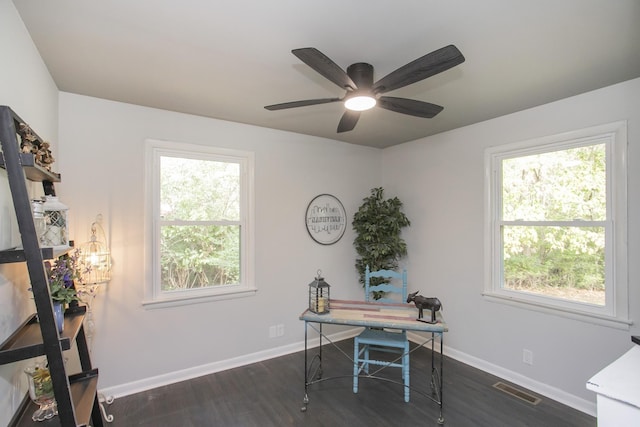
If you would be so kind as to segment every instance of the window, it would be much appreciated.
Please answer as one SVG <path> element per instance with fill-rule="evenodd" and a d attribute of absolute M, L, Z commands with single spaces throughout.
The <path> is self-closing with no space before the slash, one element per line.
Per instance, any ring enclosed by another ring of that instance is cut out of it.
<path fill-rule="evenodd" d="M 620 327 L 628 327 L 626 232 L 626 123 L 620 122 L 565 134 L 491 148 L 486 151 L 485 162 L 487 173 L 486 242 L 487 272 L 485 282 L 485 295 L 489 298 L 540 309 Z"/>
<path fill-rule="evenodd" d="M 183 303 L 250 295 L 255 292 L 253 280 L 252 216 L 253 184 L 253 153 L 161 141 L 149 140 L 146 145 L 148 214 L 148 258 L 151 269 L 145 296 L 145 304 L 173 305 Z"/>

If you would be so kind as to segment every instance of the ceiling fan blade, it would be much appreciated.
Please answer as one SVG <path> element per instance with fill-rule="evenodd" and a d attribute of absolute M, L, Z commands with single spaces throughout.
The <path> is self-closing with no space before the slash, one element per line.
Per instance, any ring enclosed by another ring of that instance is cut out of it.
<path fill-rule="evenodd" d="M 315 99 L 296 101 L 289 102 L 271 105 L 265 106 L 264 108 L 271 111 L 292 108 L 321 104 L 335 102 L 342 100 L 339 98 L 325 98 L 323 99 Z"/>
<path fill-rule="evenodd" d="M 338 126 L 337 131 L 339 133 L 345 132 L 353 130 L 358 121 L 361 112 L 348 110 L 343 114 Z"/>
<path fill-rule="evenodd" d="M 344 89 L 357 89 L 356 85 L 346 72 L 320 51 L 314 48 L 301 48 L 292 50 L 292 53 L 302 61 L 317 72 L 335 84 Z"/>
<path fill-rule="evenodd" d="M 383 93 L 409 85 L 449 69 L 465 61 L 465 59 L 461 52 L 453 45 L 449 45 L 425 55 L 401 67 L 379 80 L 374 85 L 374 91 L 377 93 Z"/>
<path fill-rule="evenodd" d="M 416 100 L 393 97 L 383 96 L 378 99 L 377 106 L 394 112 L 425 118 L 431 118 L 433 117 L 443 110 L 443 107 L 438 105 Z"/>

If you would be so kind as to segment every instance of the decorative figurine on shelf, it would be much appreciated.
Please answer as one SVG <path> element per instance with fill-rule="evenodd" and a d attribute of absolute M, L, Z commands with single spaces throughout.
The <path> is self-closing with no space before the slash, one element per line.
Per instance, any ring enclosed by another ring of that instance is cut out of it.
<path fill-rule="evenodd" d="M 43 141 L 40 145 L 37 150 L 32 150 L 35 155 L 35 162 L 46 169 L 51 171 L 52 165 L 55 161 L 51 151 L 49 142 Z"/>
<path fill-rule="evenodd" d="M 35 146 L 35 150 L 39 144 L 37 140 L 37 137 L 30 127 L 24 123 L 20 123 L 17 132 L 21 138 L 21 151 L 26 153 L 31 152 Z"/>
<path fill-rule="evenodd" d="M 21 136 L 21 151 L 24 153 L 30 153 L 34 154 L 34 159 L 35 163 L 50 171 L 53 164 L 55 160 L 51 151 L 49 142 L 46 141 L 40 142 L 37 136 L 30 127 L 30 126 L 24 123 L 20 123 L 17 133 Z"/>
<path fill-rule="evenodd" d="M 423 322 L 432 324 L 437 323 L 436 316 L 436 312 L 440 310 L 442 307 L 440 300 L 436 297 L 425 297 L 418 295 L 419 291 L 409 294 L 406 303 L 414 302 L 415 306 L 418 308 L 419 312 L 417 320 Z M 431 321 L 423 320 L 423 310 L 425 308 L 431 311 Z"/>

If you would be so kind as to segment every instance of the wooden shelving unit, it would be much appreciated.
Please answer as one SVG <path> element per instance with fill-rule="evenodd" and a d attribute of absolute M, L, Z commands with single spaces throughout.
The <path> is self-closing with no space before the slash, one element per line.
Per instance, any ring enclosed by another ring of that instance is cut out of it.
<path fill-rule="evenodd" d="M 0 346 L 0 365 L 36 357 L 44 355 L 44 344 L 38 320 L 37 314 L 33 314 Z M 65 315 L 65 324 L 63 333 L 59 337 L 60 344 L 63 351 L 71 349 L 71 344 L 76 338 L 82 324 L 87 307 L 78 307 L 73 311 L 68 309 Z"/>
<path fill-rule="evenodd" d="M 89 425 L 94 409 L 94 405 L 92 397 L 97 394 L 97 390 L 98 370 L 93 370 L 70 376 L 69 379 L 70 386 L 69 388 L 74 405 L 76 418 L 80 423 L 77 425 Z M 62 426 L 61 421 L 59 417 L 55 417 L 50 420 L 34 423 L 31 418 L 31 415 L 38 407 L 26 396 L 22 403 L 21 407 L 10 423 L 11 426 L 20 427 L 35 426 Z"/>
<path fill-rule="evenodd" d="M 24 121 L 7 106 L 0 106 L 0 167 L 6 170 L 23 247 L 0 251 L 0 263 L 26 262 L 37 312 L 28 318 L 0 347 L 0 365 L 46 355 L 58 409 L 58 416 L 43 422 L 32 422 L 31 415 L 36 408 L 27 396 L 10 422 L 9 426 L 60 426 L 65 427 L 84 426 L 103 427 L 97 392 L 98 370 L 92 367 L 83 324 L 86 308 L 81 306 L 66 310 L 64 333 L 59 334 L 56 326 L 44 261 L 61 255 L 50 248 L 40 248 L 33 219 L 26 180 L 41 182 L 46 194 L 55 194 L 52 183 L 60 181 L 60 175 L 38 165 L 33 154 L 20 152 L 20 143 L 16 130 Z M 70 349 L 74 340 L 78 351 L 82 373 L 69 376 L 66 371 L 63 352 Z"/>
<path fill-rule="evenodd" d="M 35 156 L 31 153 L 19 153 L 19 158 L 27 179 L 37 182 L 47 181 L 52 182 L 60 182 L 60 174 L 52 172 L 39 166 L 35 161 Z M 4 155 L 0 151 L 0 167 L 4 169 L 5 165 Z"/>

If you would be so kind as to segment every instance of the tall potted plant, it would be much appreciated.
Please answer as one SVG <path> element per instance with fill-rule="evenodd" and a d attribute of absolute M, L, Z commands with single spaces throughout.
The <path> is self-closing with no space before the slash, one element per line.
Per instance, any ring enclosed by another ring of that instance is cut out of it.
<path fill-rule="evenodd" d="M 371 195 L 363 199 L 363 203 L 354 215 L 352 226 L 356 234 L 354 245 L 358 254 L 355 265 L 360 277 L 360 281 L 363 285 L 366 266 L 369 265 L 371 271 L 376 271 L 382 269 L 396 270 L 400 259 L 408 253 L 406 243 L 401 236 L 401 230 L 410 225 L 410 221 L 402 211 L 402 202 L 396 197 L 388 199 L 384 199 L 384 189 L 381 187 L 371 189 Z"/>

